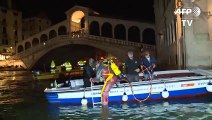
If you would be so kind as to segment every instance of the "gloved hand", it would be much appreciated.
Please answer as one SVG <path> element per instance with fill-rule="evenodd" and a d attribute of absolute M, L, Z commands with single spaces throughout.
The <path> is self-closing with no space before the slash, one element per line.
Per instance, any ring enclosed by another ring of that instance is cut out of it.
<path fill-rule="evenodd" d="M 122 79 L 126 80 L 127 79 L 126 76 L 122 75 L 124 74 L 119 74 L 118 77 L 119 80 L 124 80 Z"/>
<path fill-rule="evenodd" d="M 139 72 L 141 70 L 138 68 L 133 71 Z"/>

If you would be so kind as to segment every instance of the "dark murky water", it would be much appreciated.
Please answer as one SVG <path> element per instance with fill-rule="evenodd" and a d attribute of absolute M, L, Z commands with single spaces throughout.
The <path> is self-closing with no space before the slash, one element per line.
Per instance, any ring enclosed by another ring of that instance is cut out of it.
<path fill-rule="evenodd" d="M 44 97 L 43 90 L 48 86 L 51 81 L 34 81 L 30 72 L 20 71 L 1 71 L 0 74 L 0 120 L 74 120 L 78 119 L 83 120 L 103 120 L 107 119 L 116 120 L 127 120 L 131 119 L 138 120 L 144 119 L 145 120 L 165 120 L 163 119 L 174 120 L 178 119 L 181 120 L 212 120 L 212 96 L 203 97 L 194 99 L 195 98 L 173 100 L 165 101 L 150 101 L 142 103 L 135 103 L 121 104 L 117 103 L 111 104 L 106 107 L 98 106 L 92 107 L 94 106 L 77 106 L 66 104 L 49 104 Z"/>

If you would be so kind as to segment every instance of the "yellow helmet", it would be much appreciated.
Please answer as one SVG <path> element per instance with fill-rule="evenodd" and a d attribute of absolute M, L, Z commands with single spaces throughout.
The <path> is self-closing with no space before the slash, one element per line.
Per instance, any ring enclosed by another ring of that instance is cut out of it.
<path fill-rule="evenodd" d="M 104 59 L 102 62 L 102 63 L 104 66 L 108 66 L 109 64 L 109 63 L 108 59 Z"/>

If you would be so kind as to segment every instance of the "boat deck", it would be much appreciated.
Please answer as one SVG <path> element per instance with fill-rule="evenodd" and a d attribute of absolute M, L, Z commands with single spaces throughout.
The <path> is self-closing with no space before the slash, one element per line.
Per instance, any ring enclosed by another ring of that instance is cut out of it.
<path fill-rule="evenodd" d="M 150 80 L 144 81 L 143 79 L 143 75 L 140 75 L 140 79 L 141 78 L 139 82 L 132 82 L 131 85 L 133 86 L 145 85 L 154 84 L 168 83 L 179 82 L 189 81 L 202 80 L 210 79 L 211 78 L 205 75 L 202 75 L 198 73 L 192 71 L 186 70 L 176 70 L 174 71 L 168 71 L 170 72 L 165 71 L 161 71 L 155 72 L 155 78 L 154 80 Z M 91 87 L 88 87 L 84 89 L 83 84 L 82 86 L 83 80 L 81 79 L 77 80 L 79 81 L 75 80 L 74 82 L 78 82 L 81 83 L 73 87 L 66 87 L 58 89 L 54 88 L 50 89 L 48 89 L 48 92 L 57 92 L 72 91 L 91 90 Z M 130 84 L 126 82 L 118 82 L 117 84 L 113 86 L 114 88 L 119 87 L 123 87 L 123 86 L 127 87 L 130 86 Z M 94 90 L 97 89 L 101 89 L 103 85 L 103 82 L 102 85 L 96 85 L 92 86 L 93 91 Z"/>

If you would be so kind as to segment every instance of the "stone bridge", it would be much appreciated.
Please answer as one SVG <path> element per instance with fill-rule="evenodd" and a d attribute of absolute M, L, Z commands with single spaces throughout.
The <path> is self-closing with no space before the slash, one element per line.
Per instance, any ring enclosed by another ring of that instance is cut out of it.
<path fill-rule="evenodd" d="M 75 6 L 66 12 L 67 19 L 53 26 L 22 41 L 19 41 L 16 46 L 16 53 L 15 57 L 21 59 L 25 65 L 26 68 L 31 69 L 36 62 L 43 56 L 50 51 L 59 47 L 71 44 L 75 44 L 86 45 L 98 48 L 113 55 L 122 60 L 126 59 L 126 54 L 128 50 L 138 51 L 139 46 L 141 46 L 155 54 L 155 46 L 147 44 L 149 39 L 154 39 L 155 34 L 154 31 L 155 29 L 153 24 L 147 23 L 143 23 L 134 21 L 130 21 L 118 19 L 102 17 L 96 12 L 88 8 L 83 7 L 79 6 Z"/>

